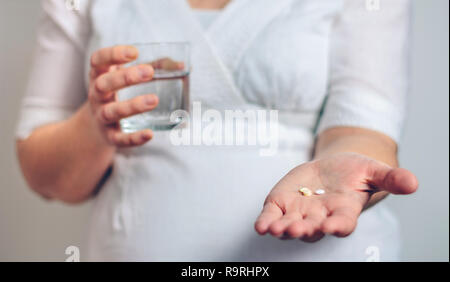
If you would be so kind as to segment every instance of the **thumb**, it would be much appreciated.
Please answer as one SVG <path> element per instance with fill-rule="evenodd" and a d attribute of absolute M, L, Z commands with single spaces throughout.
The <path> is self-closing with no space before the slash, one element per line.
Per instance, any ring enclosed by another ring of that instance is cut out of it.
<path fill-rule="evenodd" d="M 383 164 L 376 162 L 374 162 L 371 168 L 371 176 L 369 179 L 369 183 L 379 189 L 389 192 L 393 194 L 409 194 L 413 193 L 417 190 L 418 186 L 418 181 L 415 175 L 411 172 L 405 169 L 401 168 L 393 168 Z"/>

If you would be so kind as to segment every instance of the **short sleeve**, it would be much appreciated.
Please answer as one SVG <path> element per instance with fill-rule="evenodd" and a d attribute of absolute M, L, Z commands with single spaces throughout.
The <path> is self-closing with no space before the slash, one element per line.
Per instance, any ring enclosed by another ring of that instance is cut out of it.
<path fill-rule="evenodd" d="M 89 36 L 89 24 L 87 16 L 87 0 L 74 1 L 71 7 L 65 0 L 42 0 L 42 12 L 37 29 L 36 43 L 33 62 L 25 94 L 23 98 L 16 130 L 16 138 L 25 139 L 38 127 L 66 119 L 72 115 L 87 98 L 84 75 L 85 52 Z"/>
<path fill-rule="evenodd" d="M 396 143 L 400 140 L 406 105 L 406 95 L 408 91 L 410 4 L 408 0 L 371 1 L 345 0 L 343 8 L 335 22 L 331 35 L 330 56 L 329 94 L 318 126 L 318 133 L 332 127 L 343 126 L 350 126 L 366 128 L 381 132 L 392 138 Z"/>

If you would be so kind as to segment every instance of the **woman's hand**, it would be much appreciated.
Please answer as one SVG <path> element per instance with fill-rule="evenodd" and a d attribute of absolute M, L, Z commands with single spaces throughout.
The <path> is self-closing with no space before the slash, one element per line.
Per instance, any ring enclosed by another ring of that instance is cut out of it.
<path fill-rule="evenodd" d="M 383 190 L 395 194 L 409 194 L 416 191 L 418 183 L 414 175 L 405 169 L 391 167 L 377 161 L 356 153 L 340 153 L 332 156 L 316 160 L 300 165 L 292 170 L 278 182 L 267 197 L 262 211 L 255 224 L 256 231 L 262 235 L 268 232 L 274 236 L 285 238 L 299 238 L 308 242 L 313 242 L 319 240 L 326 234 L 331 234 L 341 237 L 347 236 L 352 233 L 356 226 L 358 217 L 366 204 L 367 204 L 372 193 Z M 326 190 L 323 195 L 303 196 L 298 189 L 302 187 L 307 187 L 313 191 L 320 189 Z"/>
<path fill-rule="evenodd" d="M 125 68 L 121 65 L 135 60 L 138 56 L 138 50 L 131 46 L 116 46 L 98 50 L 91 56 L 91 67 L 88 99 L 69 119 L 45 125 L 36 129 L 27 139 L 17 141 L 17 147 L 20 163 L 25 177 L 31 188 L 46 198 L 58 199 L 68 203 L 79 203 L 89 198 L 102 182 L 113 162 L 117 147 L 141 145 L 150 140 L 153 134 L 151 130 L 144 130 L 128 134 L 121 132 L 118 120 L 137 114 L 152 110 L 158 105 L 158 97 L 152 94 L 143 95 L 127 101 L 117 101 L 116 91 L 129 86 L 150 81 L 154 73 L 154 68 L 170 69 L 183 67 L 182 63 L 172 61 L 167 58 L 141 65 Z"/>
<path fill-rule="evenodd" d="M 91 64 L 88 100 L 68 119 L 38 127 L 26 140 L 18 140 L 17 147 L 20 163 L 25 177 L 31 188 L 46 198 L 58 199 L 70 203 L 78 203 L 88 199 L 101 183 L 113 162 L 117 146 L 127 146 L 140 145 L 151 139 L 152 133 L 149 129 L 129 134 L 121 132 L 118 123 L 120 119 L 154 109 L 158 103 L 157 97 L 151 94 L 140 96 L 130 100 L 118 102 L 116 98 L 116 91 L 122 88 L 151 80 L 154 72 L 153 67 L 149 64 L 124 68 L 120 66 L 136 59 L 138 55 L 138 50 L 131 46 L 117 46 L 98 50 L 91 56 Z"/>
<path fill-rule="evenodd" d="M 132 133 L 124 133 L 120 130 L 119 123 L 120 119 L 152 110 L 158 105 L 158 97 L 153 94 L 145 94 L 126 101 L 117 101 L 116 91 L 129 86 L 150 81 L 154 73 L 153 67 L 149 64 L 143 64 L 122 69 L 121 65 L 135 60 L 138 56 L 138 50 L 132 46 L 116 46 L 97 50 L 91 57 L 91 64 L 89 93 L 88 98 L 92 120 L 95 125 L 93 128 L 100 140 L 109 145 L 121 147 L 142 145 L 151 139 L 153 134 L 151 130 L 147 129 Z"/>

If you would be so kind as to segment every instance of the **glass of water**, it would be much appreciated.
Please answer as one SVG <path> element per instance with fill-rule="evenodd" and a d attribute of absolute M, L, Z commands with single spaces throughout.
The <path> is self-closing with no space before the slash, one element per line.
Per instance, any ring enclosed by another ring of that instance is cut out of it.
<path fill-rule="evenodd" d="M 143 64 L 151 64 L 154 69 L 154 75 L 152 81 L 145 83 L 128 87 L 118 91 L 118 99 L 121 101 L 130 99 L 140 95 L 149 94 L 154 94 L 158 96 L 159 100 L 159 104 L 154 110 L 129 117 L 121 120 L 120 125 L 123 132 L 133 132 L 144 129 L 163 130 L 169 130 L 184 122 L 182 115 L 170 115 L 178 110 L 189 111 L 189 83 L 190 61 L 190 46 L 188 42 L 160 42 L 156 43 L 131 44 L 139 50 L 139 56 L 136 60 L 124 67 Z"/>

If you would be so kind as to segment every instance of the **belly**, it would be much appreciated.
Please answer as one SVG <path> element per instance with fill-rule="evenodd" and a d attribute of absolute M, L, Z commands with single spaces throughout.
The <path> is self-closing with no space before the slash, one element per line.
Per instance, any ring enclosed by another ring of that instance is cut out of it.
<path fill-rule="evenodd" d="M 280 148 L 275 155 L 262 157 L 257 146 L 244 146 L 219 147 L 211 146 L 170 146 L 163 134 L 156 134 L 151 143 L 139 149 L 123 150 L 117 155 L 112 175 L 96 198 L 89 231 L 87 250 L 89 260 L 174 261 L 298 261 L 325 260 L 356 260 L 365 258 L 365 248 L 375 244 L 380 245 L 384 236 L 393 236 L 394 221 L 379 208 L 364 213 L 362 228 L 346 239 L 327 237 L 315 244 L 309 244 L 296 240 L 281 241 L 269 236 L 260 236 L 253 230 L 253 223 L 261 210 L 265 197 L 276 182 L 295 166 L 308 160 L 309 152 L 312 146 L 312 137 L 304 140 L 303 145 L 292 148 Z M 383 235 L 379 228 L 390 231 Z M 375 231 L 368 235 L 370 229 Z"/>

